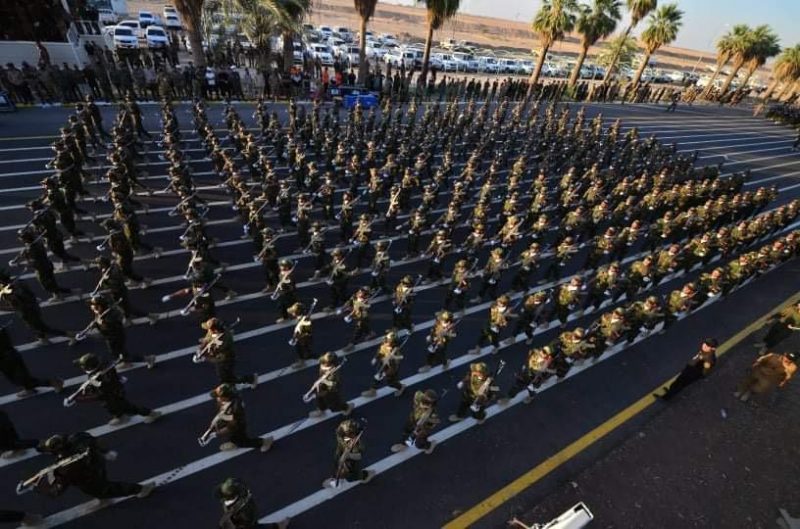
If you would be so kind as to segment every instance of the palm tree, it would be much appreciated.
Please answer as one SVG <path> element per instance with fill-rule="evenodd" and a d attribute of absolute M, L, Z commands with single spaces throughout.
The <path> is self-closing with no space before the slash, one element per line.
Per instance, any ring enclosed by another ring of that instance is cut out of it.
<path fill-rule="evenodd" d="M 283 68 L 285 72 L 290 71 L 293 65 L 294 57 L 294 36 L 299 32 L 302 21 L 311 10 L 311 0 L 255 0 L 259 2 L 273 2 L 279 4 L 284 12 L 284 16 L 277 21 L 277 27 L 281 33 L 283 44 Z"/>
<path fill-rule="evenodd" d="M 772 34 L 772 30 L 767 25 L 761 25 L 742 34 L 738 35 L 732 43 L 732 49 L 731 62 L 732 70 L 726 78 L 720 90 L 720 97 L 724 96 L 741 69 L 747 62 L 753 58 L 757 51 L 759 42 L 762 42 L 768 34 Z"/>
<path fill-rule="evenodd" d="M 742 83 L 742 86 L 746 86 L 752 76 L 759 68 L 765 64 L 767 60 L 779 54 L 781 50 L 778 37 L 771 30 L 760 35 L 754 43 L 750 58 L 745 65 L 747 72 L 745 78 Z"/>
<path fill-rule="evenodd" d="M 777 58 L 773 66 L 773 81 L 763 95 L 764 102 L 768 100 L 780 84 L 787 86 L 792 86 L 800 77 L 800 43 L 791 48 L 784 49 L 782 53 Z"/>
<path fill-rule="evenodd" d="M 429 67 L 430 56 L 434 31 L 440 29 L 443 24 L 457 13 L 460 5 L 460 0 L 426 0 L 428 31 L 426 39 L 424 54 L 421 74 L 417 82 L 418 86 L 424 87 Z"/>
<path fill-rule="evenodd" d="M 595 0 L 591 7 L 584 5 L 580 6 L 580 11 L 575 28 L 581 36 L 581 49 L 574 69 L 569 80 L 569 86 L 574 86 L 579 78 L 581 68 L 588 53 L 589 48 L 595 44 L 601 39 L 607 38 L 615 29 L 617 24 L 621 17 L 620 7 L 620 0 Z"/>
<path fill-rule="evenodd" d="M 609 42 L 600 52 L 595 58 L 595 62 L 601 66 L 616 73 L 612 70 L 624 67 L 630 67 L 638 49 L 638 46 L 634 37 L 624 35 L 620 34 Z M 612 61 L 614 64 L 612 68 Z"/>
<path fill-rule="evenodd" d="M 260 20 L 253 22 L 263 30 L 267 19 L 272 19 L 279 25 L 286 25 L 291 23 L 291 13 L 303 4 L 310 5 L 310 0 L 236 0 L 231 2 L 246 16 L 251 15 Z M 176 0 L 174 4 L 182 19 L 187 31 L 194 64 L 198 67 L 205 67 L 206 63 L 203 47 L 203 11 L 205 0 Z"/>
<path fill-rule="evenodd" d="M 577 0 L 543 0 L 543 4 L 535 16 L 532 25 L 532 29 L 537 35 L 541 43 L 541 49 L 536 65 L 529 82 L 531 89 L 537 82 L 539 77 L 549 49 L 553 43 L 563 38 L 565 34 L 571 32 L 575 26 L 578 9 Z"/>
<path fill-rule="evenodd" d="M 750 31 L 749 26 L 742 24 L 734 26 L 731 30 L 720 38 L 716 44 L 717 53 L 715 70 L 701 96 L 706 98 L 713 88 L 714 83 L 722 70 L 730 61 L 734 52 L 736 39 Z"/>
<path fill-rule="evenodd" d="M 635 86 L 639 84 L 642 75 L 653 53 L 663 46 L 674 41 L 682 24 L 683 12 L 677 8 L 677 4 L 669 4 L 659 8 L 656 12 L 650 15 L 648 27 L 642 32 L 641 39 L 644 49 L 644 55 L 632 83 Z"/>
<path fill-rule="evenodd" d="M 192 57 L 194 64 L 199 68 L 205 67 L 206 63 L 202 43 L 202 16 L 204 0 L 175 0 L 174 4 L 181 17 L 183 24 L 187 31 L 189 43 L 191 47 Z"/>
<path fill-rule="evenodd" d="M 624 33 L 624 37 L 628 37 L 632 31 L 638 24 L 642 20 L 651 12 L 657 8 L 657 0 L 626 0 L 627 7 L 631 17 L 631 22 Z M 611 72 L 615 69 L 620 50 L 617 50 L 611 61 L 603 82 L 609 81 L 611 77 Z M 621 43 L 625 42 L 625 39 L 618 41 Z"/>
<path fill-rule="evenodd" d="M 367 71 L 366 44 L 366 39 L 367 23 L 374 13 L 378 0 L 354 0 L 355 7 L 358 12 L 361 19 L 360 32 L 359 66 L 358 83 L 362 84 L 365 83 Z"/>

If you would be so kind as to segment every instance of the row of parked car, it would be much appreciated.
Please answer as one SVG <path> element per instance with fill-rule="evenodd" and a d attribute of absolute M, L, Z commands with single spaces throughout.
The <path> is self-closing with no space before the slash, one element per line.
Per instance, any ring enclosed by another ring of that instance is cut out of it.
<path fill-rule="evenodd" d="M 102 32 L 106 45 L 111 49 L 137 49 L 141 47 L 153 49 L 163 48 L 169 45 L 167 30 L 178 30 L 182 28 L 179 16 L 175 8 L 170 5 L 165 5 L 163 9 L 163 18 L 158 17 L 149 11 L 139 11 L 138 18 L 134 19 L 119 20 L 118 15 L 109 9 L 100 9 L 99 20 L 104 27 Z"/>

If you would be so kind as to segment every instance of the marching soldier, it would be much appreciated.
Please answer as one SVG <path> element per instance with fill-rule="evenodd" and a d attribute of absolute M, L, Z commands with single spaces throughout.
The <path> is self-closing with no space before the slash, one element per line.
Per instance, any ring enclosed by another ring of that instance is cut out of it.
<path fill-rule="evenodd" d="M 342 311 L 349 309 L 349 313 L 345 316 L 345 322 L 354 322 L 354 332 L 350 343 L 343 349 L 350 352 L 359 341 L 371 339 L 374 335 L 371 330 L 369 313 L 370 305 L 370 295 L 368 287 L 360 287 L 352 296 L 342 309 Z"/>
<path fill-rule="evenodd" d="M 49 344 L 48 335 L 53 335 L 66 337 L 74 344 L 74 335 L 63 330 L 52 327 L 44 322 L 38 300 L 31 290 L 22 282 L 8 275 L 6 271 L 0 269 L 0 301 L 2 301 L 19 314 L 22 319 L 35 333 L 40 345 Z"/>
<path fill-rule="evenodd" d="M 108 293 L 122 311 L 126 321 L 129 322 L 132 317 L 145 317 L 149 319 L 152 325 L 158 320 L 158 316 L 154 314 L 149 314 L 132 307 L 130 302 L 129 291 L 125 283 L 125 279 L 118 265 L 110 260 L 107 256 L 99 256 L 95 261 L 101 274 L 100 279 L 93 293 Z"/>
<path fill-rule="evenodd" d="M 488 344 L 492 345 L 492 354 L 496 353 L 499 349 L 499 336 L 508 324 L 508 319 L 515 316 L 511 314 L 510 303 L 510 297 L 506 295 L 502 295 L 493 302 L 490 308 L 489 317 L 482 331 L 478 341 L 475 347 L 468 352 L 472 355 L 479 354 L 482 347 Z"/>
<path fill-rule="evenodd" d="M 656 259 L 653 285 L 657 285 L 663 278 L 679 269 L 682 265 L 683 261 L 683 257 L 681 249 L 679 245 L 673 244 L 668 249 L 658 252 Z"/>
<path fill-rule="evenodd" d="M 65 404 L 76 401 L 101 401 L 112 418 L 107 422 L 111 426 L 119 425 L 127 421 L 129 415 L 138 415 L 143 417 L 143 422 L 148 424 L 160 417 L 162 413 L 132 403 L 127 399 L 122 381 L 116 369 L 117 362 L 103 366 L 95 354 L 87 353 L 75 361 L 88 377 L 86 382 L 74 393 L 65 399 Z"/>
<path fill-rule="evenodd" d="M 394 290 L 393 301 L 393 327 L 396 329 L 404 329 L 410 333 L 414 331 L 414 325 L 412 319 L 412 310 L 415 293 L 414 292 L 415 283 L 413 279 L 410 275 L 405 275 L 396 286 Z"/>
<path fill-rule="evenodd" d="M 216 404 L 217 412 L 206 432 L 201 436 L 200 441 L 203 446 L 214 437 L 218 437 L 222 441 L 219 447 L 219 451 L 228 451 L 240 448 L 257 448 L 263 453 L 270 449 L 274 441 L 272 437 L 261 438 L 248 436 L 247 431 L 246 416 L 243 401 L 234 384 L 223 383 L 215 388 L 210 394 Z"/>
<path fill-rule="evenodd" d="M 313 358 L 313 323 L 311 317 L 311 311 L 306 309 L 300 301 L 292 305 L 287 311 L 291 318 L 296 319 L 296 323 L 289 343 L 294 345 L 298 359 L 292 366 L 296 369 L 302 368 L 305 364 L 305 361 Z"/>
<path fill-rule="evenodd" d="M 526 390 L 528 394 L 522 401 L 526 404 L 531 403 L 540 385 L 556 372 L 551 366 L 553 363 L 553 352 L 550 346 L 545 346 L 541 348 L 535 348 L 530 350 L 525 364 L 521 367 L 520 371 L 516 374 L 514 383 L 508 392 L 506 397 L 498 399 L 498 404 L 503 405 L 507 404 L 509 400 L 514 398 L 521 390 Z"/>
<path fill-rule="evenodd" d="M 538 264 L 540 253 L 540 244 L 537 242 L 532 242 L 529 247 L 520 254 L 520 265 L 518 270 L 512 279 L 511 288 L 515 291 L 527 291 L 531 275 Z"/>
<path fill-rule="evenodd" d="M 446 230 L 438 230 L 433 238 L 430 242 L 425 254 L 430 257 L 430 261 L 427 276 L 427 282 L 437 281 L 443 278 L 442 263 L 448 254 L 452 246 Z"/>
<path fill-rule="evenodd" d="M 472 231 L 467 237 L 459 250 L 467 251 L 466 252 L 468 259 L 473 260 L 477 254 L 486 242 L 486 236 L 484 224 L 481 222 L 477 222 L 474 226 Z"/>
<path fill-rule="evenodd" d="M 419 244 L 422 231 L 426 228 L 427 220 L 423 211 L 416 209 L 411 215 L 409 222 L 409 227 L 407 239 L 407 248 L 406 259 L 413 258 L 419 254 Z"/>
<path fill-rule="evenodd" d="M 230 326 L 226 327 L 219 318 L 211 318 L 200 326 L 207 331 L 201 339 L 194 359 L 196 363 L 208 361 L 214 364 L 220 384 L 249 384 L 253 390 L 258 385 L 258 375 L 254 374 L 247 377 L 240 377 L 235 374 L 235 354 L 233 333 Z"/>
<path fill-rule="evenodd" d="M 279 317 L 276 320 L 279 324 L 289 318 L 288 308 L 296 302 L 296 286 L 294 280 L 291 276 L 295 265 L 288 259 L 281 259 L 279 262 L 279 275 L 278 282 L 271 296 L 271 300 L 277 300 Z"/>
<path fill-rule="evenodd" d="M 373 293 L 380 292 L 384 294 L 391 293 L 386 282 L 386 276 L 391 266 L 391 261 L 389 253 L 389 241 L 382 240 L 377 242 L 374 256 L 372 261 L 371 280 L 370 289 Z"/>
<path fill-rule="evenodd" d="M 694 283 L 689 282 L 679 290 L 675 290 L 670 293 L 667 303 L 664 321 L 664 328 L 665 330 L 675 322 L 682 315 L 686 314 L 692 310 L 697 304 L 696 296 L 697 292 Z"/>
<path fill-rule="evenodd" d="M 64 267 L 70 262 L 81 262 L 80 258 L 70 254 L 65 249 L 63 236 L 56 224 L 56 217 L 52 210 L 39 200 L 34 200 L 27 203 L 26 206 L 31 212 L 33 216 L 32 223 L 38 233 L 43 233 L 50 252 L 61 260 Z"/>
<path fill-rule="evenodd" d="M 612 302 L 617 300 L 626 290 L 625 280 L 618 262 L 613 262 L 599 268 L 591 284 L 585 306 L 598 309 L 606 299 L 610 299 Z"/>
<path fill-rule="evenodd" d="M 436 315 L 436 319 L 426 340 L 428 344 L 426 360 L 426 364 L 419 368 L 419 373 L 425 373 L 435 366 L 440 365 L 445 369 L 449 366 L 449 360 L 446 355 L 447 345 L 456 337 L 455 328 L 458 322 L 453 319 L 453 314 L 446 310 L 440 312 Z"/>
<path fill-rule="evenodd" d="M 354 204 L 357 199 L 350 191 L 344 191 L 342 199 L 342 205 L 340 211 L 337 215 L 339 220 L 340 236 L 342 243 L 345 243 L 351 239 L 353 232 L 353 224 Z"/>
<path fill-rule="evenodd" d="M 372 230 L 371 227 L 372 222 L 371 221 L 368 214 L 364 213 L 359 216 L 359 221 L 351 241 L 355 244 L 356 256 L 356 262 L 355 269 L 358 270 L 362 267 L 363 263 L 371 249 L 370 238 Z"/>
<path fill-rule="evenodd" d="M 556 281 L 561 275 L 561 268 L 565 267 L 572 255 L 578 251 L 578 248 L 572 236 L 567 236 L 556 246 L 555 253 L 553 257 L 553 261 L 545 273 L 544 280 L 550 279 Z"/>
<path fill-rule="evenodd" d="M 47 386 L 52 387 L 54 391 L 61 392 L 63 388 L 63 381 L 56 378 L 48 380 L 40 379 L 32 376 L 22 357 L 13 345 L 7 326 L 3 326 L 0 330 L 0 371 L 13 385 L 24 388 L 16 394 L 18 398 L 23 398 L 37 393 L 37 388 Z"/>
<path fill-rule="evenodd" d="M 146 356 L 132 355 L 128 352 L 126 345 L 126 337 L 122 314 L 117 304 L 104 295 L 96 294 L 90 298 L 89 305 L 93 319 L 87 327 L 76 335 L 76 340 L 80 340 L 88 334 L 95 327 L 106 342 L 107 348 L 112 357 L 120 361 L 120 366 L 125 367 L 129 366 L 131 361 L 137 361 L 144 362 L 149 370 L 155 366 L 155 355 Z"/>
<path fill-rule="evenodd" d="M 374 477 L 375 472 L 361 469 L 364 450 L 364 445 L 362 438 L 365 429 L 359 421 L 347 419 L 336 428 L 336 436 L 335 465 L 333 478 L 326 479 L 323 483 L 324 488 L 336 488 L 342 478 L 348 482 L 359 481 L 364 484 L 368 482 Z"/>
<path fill-rule="evenodd" d="M 310 412 L 308 417 L 313 418 L 321 417 L 328 410 L 335 413 L 342 412 L 346 417 L 351 413 L 354 407 L 353 403 L 348 403 L 342 398 L 341 391 L 341 382 L 340 369 L 343 362 L 334 352 L 327 352 L 320 357 L 319 362 L 319 377 L 311 392 L 313 395 L 317 409 Z"/>
<path fill-rule="evenodd" d="M 497 297 L 497 286 L 500 281 L 503 271 L 506 267 L 506 258 L 503 254 L 504 252 L 503 248 L 494 248 L 491 252 L 481 273 L 482 280 L 478 295 L 469 300 L 474 303 L 479 303 L 488 293 L 492 299 Z"/>
<path fill-rule="evenodd" d="M 400 343 L 397 333 L 390 329 L 385 335 L 374 357 L 370 363 L 377 368 L 377 372 L 373 377 L 373 382 L 371 388 L 361 393 L 363 397 L 374 397 L 381 382 L 385 382 L 387 386 L 391 387 L 395 389 L 394 396 L 399 397 L 403 394 L 405 387 L 399 380 L 399 363 L 405 357 L 399 353 L 404 343 Z"/>
<path fill-rule="evenodd" d="M 228 478 L 217 487 L 215 492 L 222 505 L 223 513 L 219 523 L 219 529 L 286 529 L 290 523 L 288 518 L 276 523 L 258 524 L 259 517 L 257 508 L 252 494 L 248 487 L 240 480 L 236 478 Z"/>
<path fill-rule="evenodd" d="M 606 346 L 611 347 L 617 343 L 631 329 L 627 321 L 625 308 L 619 307 L 612 311 L 603 314 L 600 319 L 599 329 L 600 333 L 604 340 Z"/>
<path fill-rule="evenodd" d="M 700 290 L 709 298 L 722 294 L 726 289 L 727 279 L 725 276 L 724 269 L 720 267 L 717 267 L 710 272 L 701 274 L 699 281 Z"/>
<path fill-rule="evenodd" d="M 329 273 L 326 282 L 330 286 L 331 298 L 330 303 L 326 310 L 331 311 L 336 309 L 345 302 L 347 294 L 347 287 L 351 274 L 347 267 L 346 258 L 348 254 L 344 252 L 341 248 L 335 248 L 331 253 L 332 259 L 329 265 Z"/>
<path fill-rule="evenodd" d="M 136 483 L 116 482 L 110 481 L 107 476 L 106 461 L 114 461 L 117 456 L 117 452 L 103 448 L 93 436 L 85 431 L 67 436 L 63 434 L 51 436 L 40 447 L 40 451 L 56 456 L 56 463 L 50 466 L 48 472 L 37 474 L 38 479 L 31 485 L 38 491 L 50 496 L 57 496 L 63 493 L 69 486 L 73 486 L 104 504 L 111 498 L 130 496 L 145 498 L 153 492 L 156 484 L 148 483 L 141 485 Z"/>
<path fill-rule="evenodd" d="M 556 298 L 555 314 L 561 323 L 561 328 L 565 328 L 567 324 L 569 316 L 573 310 L 577 309 L 580 303 L 584 287 L 582 278 L 579 276 L 573 276 L 568 284 L 560 285 Z"/>
<path fill-rule="evenodd" d="M 260 231 L 261 247 L 254 260 L 262 263 L 265 281 L 265 288 L 261 291 L 265 293 L 274 289 L 278 282 L 279 276 L 278 253 L 275 244 L 275 233 L 270 227 L 265 227 Z"/>
<path fill-rule="evenodd" d="M 411 446 L 414 446 L 428 455 L 432 453 L 435 447 L 435 441 L 429 440 L 432 430 L 441 422 L 435 406 L 440 398 L 434 389 L 416 391 L 413 398 L 413 406 L 404 426 L 402 442 L 396 444 L 391 447 L 392 452 L 400 452 Z"/>
<path fill-rule="evenodd" d="M 43 288 L 52 296 L 49 301 L 55 301 L 61 299 L 62 295 L 71 293 L 70 289 L 64 288 L 59 285 L 55 277 L 53 264 L 50 260 L 41 239 L 31 228 L 18 231 L 19 240 L 23 243 L 25 247 L 20 255 L 35 271 L 36 277 Z"/>
<path fill-rule="evenodd" d="M 125 276 L 130 280 L 134 282 L 146 285 L 149 281 L 136 273 L 133 269 L 134 252 L 120 225 L 114 220 L 109 218 L 104 220 L 101 224 L 107 230 L 108 234 L 105 240 L 98 246 L 98 250 L 102 250 L 105 246 L 110 247 L 112 255 Z"/>
<path fill-rule="evenodd" d="M 554 357 L 554 366 L 557 372 L 557 376 L 561 378 L 566 375 L 573 363 L 581 363 L 586 357 L 590 355 L 594 347 L 588 339 L 587 332 L 582 327 L 578 327 L 570 331 L 565 331 L 561 333 L 557 339 L 556 346 L 552 348 L 556 353 Z"/>
<path fill-rule="evenodd" d="M 644 256 L 641 260 L 635 261 L 631 266 L 628 272 L 626 294 L 628 300 L 633 300 L 636 294 L 640 291 L 648 288 L 654 283 L 655 275 L 655 267 L 653 255 L 649 254 Z"/>
<path fill-rule="evenodd" d="M 643 301 L 638 301 L 632 304 L 626 314 L 626 319 L 630 322 L 627 341 L 632 342 L 640 332 L 651 332 L 664 318 L 664 310 L 658 297 L 654 296 L 649 296 Z"/>
<path fill-rule="evenodd" d="M 454 266 L 448 291 L 445 298 L 444 307 L 449 310 L 454 302 L 456 307 L 459 312 L 464 312 L 466 296 L 470 288 L 469 276 L 474 264 L 471 265 L 467 259 L 460 259 Z"/>
<path fill-rule="evenodd" d="M 449 417 L 450 422 L 459 422 L 471 414 L 480 424 L 486 419 L 485 409 L 489 404 L 494 396 L 499 392 L 500 388 L 495 385 L 496 377 L 504 364 L 502 360 L 494 374 L 490 373 L 487 364 L 483 362 L 470 363 L 468 374 L 456 385 L 461 391 L 461 399 L 457 412 Z"/>
<path fill-rule="evenodd" d="M 522 310 L 513 333 L 514 337 L 519 334 L 524 332 L 526 336 L 526 344 L 531 345 L 533 338 L 534 330 L 539 326 L 548 322 L 547 307 L 550 300 L 547 291 L 538 291 L 525 297 L 522 306 Z"/>

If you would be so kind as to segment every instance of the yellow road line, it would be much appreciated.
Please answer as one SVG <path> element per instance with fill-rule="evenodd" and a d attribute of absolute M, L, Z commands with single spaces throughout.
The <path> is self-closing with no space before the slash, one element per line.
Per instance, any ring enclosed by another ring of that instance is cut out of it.
<path fill-rule="evenodd" d="M 589 447 L 596 442 L 646 409 L 656 401 L 650 391 L 643 397 L 524 474 L 443 526 L 443 529 L 465 529 L 525 490 Z M 718 347 L 716 355 L 721 356 L 762 326 L 775 313 L 800 300 L 800 293 L 796 293 L 744 328 Z M 657 387 L 654 391 L 672 382 L 677 377 L 673 377 Z"/>

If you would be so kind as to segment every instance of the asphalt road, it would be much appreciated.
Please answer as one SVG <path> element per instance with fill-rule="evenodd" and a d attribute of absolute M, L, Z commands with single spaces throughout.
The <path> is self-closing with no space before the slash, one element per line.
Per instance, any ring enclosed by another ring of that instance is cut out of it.
<path fill-rule="evenodd" d="M 259 292 L 263 286 L 260 270 L 252 261 L 251 243 L 240 239 L 241 228 L 226 205 L 211 207 L 209 233 L 223 243 L 212 252 L 230 265 L 224 281 L 241 295 L 235 300 L 218 303 L 219 315 L 228 322 L 240 316 L 236 345 L 239 373 L 258 372 L 263 381 L 256 390 L 244 393 L 251 433 L 275 435 L 277 443 L 266 455 L 243 450 L 217 454 L 215 443 L 201 449 L 196 441 L 215 411 L 206 393 L 217 381 L 211 366 L 191 364 L 190 357 L 199 334 L 196 320 L 176 315 L 182 303 L 161 304 L 162 295 L 181 288 L 188 257 L 176 243 L 182 230 L 165 212 L 176 200 L 165 193 L 145 200 L 153 209 L 140 220 L 149 227 L 145 240 L 168 251 L 159 261 L 146 256 L 135 261 L 139 272 L 156 280 L 148 290 L 132 290 L 132 304 L 148 311 L 172 313 L 153 327 L 140 323 L 127 329 L 131 352 L 158 355 L 158 367 L 150 372 L 137 366 L 125 373 L 130 400 L 165 411 L 165 417 L 151 426 L 135 420 L 119 428 L 107 427 L 105 411 L 91 403 L 63 409 L 60 396 L 47 392 L 20 401 L 7 381 L 0 382 L 0 402 L 24 437 L 43 438 L 53 433 L 90 430 L 121 456 L 107 467 L 113 480 L 157 481 L 161 486 L 146 500 L 129 499 L 95 511 L 89 498 L 72 489 L 57 499 L 14 494 L 15 483 L 48 463 L 42 455 L 0 462 L 0 506 L 50 514 L 46 525 L 86 529 L 111 527 L 128 528 L 215 527 L 220 510 L 211 492 L 227 476 L 239 476 L 250 485 L 266 520 L 292 515 L 292 527 L 436 528 L 599 424 L 678 371 L 700 339 L 712 335 L 721 341 L 797 290 L 797 267 L 791 262 L 678 323 L 665 334 L 651 337 L 592 365 L 543 392 L 535 404 L 508 406 L 478 427 L 470 420 L 440 427 L 441 444 L 430 457 L 411 450 L 393 455 L 388 448 L 399 440 L 415 389 L 451 389 L 438 407 L 444 417 L 455 410 L 459 398 L 454 386 L 475 356 L 463 356 L 473 346 L 486 317 L 487 302 L 469 312 L 449 350 L 454 361 L 449 370 L 416 375 L 425 355 L 425 329 L 415 332 L 405 347 L 401 375 L 411 387 L 399 400 L 383 388 L 375 399 L 360 398 L 374 370 L 368 363 L 376 346 L 357 347 L 343 371 L 344 395 L 358 406 L 353 415 L 367 419 L 366 462 L 380 473 L 371 483 L 324 492 L 319 485 L 333 470 L 334 428 L 342 418 L 335 416 L 303 420 L 310 409 L 300 398 L 316 377 L 316 367 L 296 371 L 284 369 L 295 360 L 288 342 L 293 324 L 275 325 L 275 304 Z M 781 193 L 772 208 L 800 195 L 800 155 L 791 152 L 792 131 L 740 111 L 710 107 L 682 107 L 672 115 L 653 105 L 587 105 L 587 119 L 601 111 L 609 122 L 621 117 L 624 129 L 636 125 L 644 136 L 652 134 L 684 151 L 701 150 L 698 165 L 725 163 L 724 173 L 751 169 L 754 173 L 748 189 L 775 184 Z M 27 109 L 0 117 L 0 263 L 10 259 L 17 253 L 16 229 L 30 218 L 22 204 L 39 194 L 38 182 L 48 174 L 49 144 L 68 114 L 68 108 Z M 105 344 L 92 338 L 70 348 L 63 342 L 40 348 L 22 323 L 15 321 L 11 328 L 15 341 L 35 375 L 64 377 L 73 391 L 81 376 L 71 360 L 89 351 L 105 354 Z M 68 329 L 83 329 L 90 317 L 85 302 L 74 300 L 44 306 L 44 318 Z M 343 348 L 352 331 L 336 316 L 315 320 L 315 352 Z M 418 295 L 414 310 L 415 323 L 427 322 L 442 303 L 444 289 L 432 287 Z M 507 389 L 528 348 L 521 342 L 501 350 L 509 365 L 500 378 L 500 386 Z M 57 274 L 64 286 L 91 291 L 97 280 L 97 272 L 78 269 Z M 150 147 L 147 185 L 156 190 L 167 184 L 155 144 Z M 189 151 L 199 186 L 218 183 L 201 151 Z M 379 332 L 391 324 L 391 305 L 385 301 L 373 307 L 373 327 Z M 299 298 L 327 303 L 328 293 L 324 284 L 301 285 Z M 513 506 L 508 504 L 480 521 L 475 527 L 500 527 Z M 424 271 L 424 262 L 393 268 L 389 280 L 392 285 L 402 274 Z M 95 256 L 95 242 L 77 244 L 70 250 L 85 258 Z M 309 259 L 304 259 L 294 275 L 300 283 L 309 278 Z M 281 253 L 294 254 L 297 243 L 288 236 L 279 243 Z M 155 106 L 144 106 L 149 130 L 156 130 Z M 536 336 L 535 345 L 550 341 L 558 331 L 554 329 Z M 192 126 L 184 106 L 178 108 L 182 130 Z M 222 127 L 219 104 L 208 110 L 218 128 Z M 209 189 L 205 194 L 221 202 L 227 199 L 222 190 Z M 688 280 L 681 277 L 658 289 L 665 293 Z M 99 213 L 109 212 L 106 203 L 84 206 Z M 240 105 L 240 115 L 251 122 L 251 106 Z M 391 248 L 396 259 L 403 253 L 402 239 Z M 101 234 L 100 226 L 83 223 L 84 229 Z M 369 283 L 363 274 L 350 285 Z M 568 272 L 584 261 L 579 255 Z M 105 108 L 107 124 L 114 108 Z"/>

